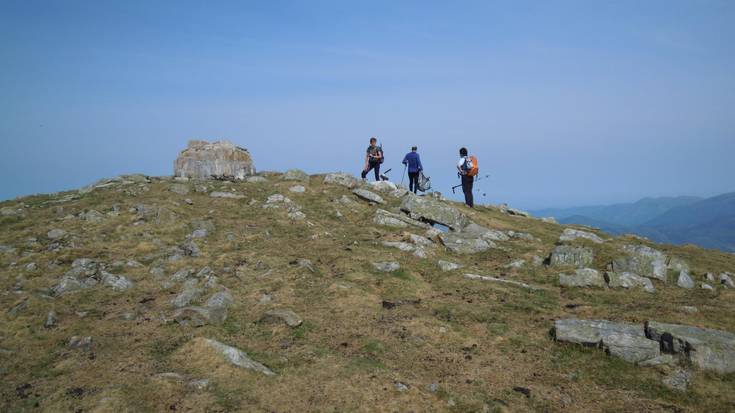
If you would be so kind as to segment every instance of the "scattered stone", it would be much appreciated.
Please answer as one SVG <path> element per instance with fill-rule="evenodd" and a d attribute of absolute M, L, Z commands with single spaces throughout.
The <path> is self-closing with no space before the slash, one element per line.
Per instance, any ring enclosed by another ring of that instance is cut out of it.
<path fill-rule="evenodd" d="M 535 255 L 532 258 L 532 262 L 534 266 L 538 267 L 543 265 L 544 261 L 544 259 L 539 256 Z"/>
<path fill-rule="evenodd" d="M 462 233 L 448 233 L 439 234 L 439 238 L 444 246 L 451 251 L 460 254 L 473 254 L 483 252 L 495 247 L 497 246 L 491 241 L 466 235 Z"/>
<path fill-rule="evenodd" d="M 678 368 L 673 372 L 662 379 L 662 383 L 668 388 L 674 390 L 682 392 L 686 392 L 691 381 L 691 372 L 680 368 Z"/>
<path fill-rule="evenodd" d="M 246 182 L 249 183 L 264 183 L 268 182 L 268 179 L 262 176 L 251 176 L 247 178 L 246 177 Z"/>
<path fill-rule="evenodd" d="M 661 355 L 658 342 L 648 339 L 645 334 L 643 327 L 625 323 L 618 323 L 602 320 L 561 319 L 555 321 L 554 328 L 552 332 L 555 340 L 559 341 L 604 348 L 610 354 L 632 363 L 637 363 L 652 359 Z"/>
<path fill-rule="evenodd" d="M 343 186 L 351 189 L 356 187 L 358 182 L 354 176 L 344 173 L 331 173 L 326 175 L 324 179 L 324 184 L 334 184 Z"/>
<path fill-rule="evenodd" d="M 440 260 L 439 260 L 437 264 L 441 270 L 445 272 L 452 271 L 462 268 L 462 266 L 458 264 L 451 262 Z"/>
<path fill-rule="evenodd" d="M 654 293 L 655 289 L 650 279 L 645 277 L 642 277 L 629 272 L 615 273 L 617 272 L 606 272 L 605 276 L 608 286 L 612 288 L 623 288 L 627 289 L 631 288 L 640 287 L 645 291 L 650 293 Z"/>
<path fill-rule="evenodd" d="M 198 285 L 198 280 L 194 279 L 187 279 L 184 283 L 182 290 L 175 298 L 171 300 L 171 304 L 175 307 L 180 308 L 188 306 L 192 302 L 200 298 L 203 292 L 203 291 Z"/>
<path fill-rule="evenodd" d="M 519 269 L 523 268 L 526 262 L 525 260 L 521 259 L 517 259 L 504 266 L 504 268 L 513 269 Z"/>
<path fill-rule="evenodd" d="M 30 263 L 25 266 L 25 270 L 29 272 L 33 272 L 37 270 L 37 264 L 32 262 L 33 263 Z"/>
<path fill-rule="evenodd" d="M 183 251 L 184 256 L 197 257 L 200 255 L 201 251 L 195 242 L 191 240 L 190 240 L 181 245 L 182 252 Z"/>
<path fill-rule="evenodd" d="M 603 276 L 596 270 L 588 268 L 581 269 L 577 269 L 574 275 L 559 274 L 559 282 L 561 286 L 570 287 L 598 287 L 602 288 L 606 285 Z"/>
<path fill-rule="evenodd" d="M 377 262 L 372 264 L 374 268 L 378 271 L 383 272 L 392 272 L 397 270 L 400 269 L 400 264 L 396 262 Z"/>
<path fill-rule="evenodd" d="M 681 309 L 683 312 L 691 314 L 698 313 L 699 311 L 697 307 L 695 306 L 682 306 Z"/>
<path fill-rule="evenodd" d="M 193 201 L 191 199 L 187 198 L 183 201 L 188 205 L 193 205 Z"/>
<path fill-rule="evenodd" d="M 129 289 L 133 287 L 133 283 L 124 276 L 120 276 L 116 275 L 103 271 L 102 272 L 102 282 L 106 285 L 110 287 L 115 291 L 123 291 Z"/>
<path fill-rule="evenodd" d="M 397 391 L 401 392 L 405 392 L 409 390 L 409 386 L 405 384 L 400 382 L 397 382 L 394 384 Z"/>
<path fill-rule="evenodd" d="M 678 360 L 677 358 L 670 354 L 661 354 L 660 356 L 649 359 L 638 363 L 639 366 L 644 367 L 654 367 L 658 366 L 667 365 L 671 366 L 676 364 Z"/>
<path fill-rule="evenodd" d="M 681 270 L 678 277 L 677 284 L 680 288 L 690 289 L 694 288 L 694 282 L 686 270 Z"/>
<path fill-rule="evenodd" d="M 384 204 L 386 203 L 383 198 L 376 194 L 370 191 L 360 188 L 351 191 L 360 198 L 365 200 L 379 204 Z"/>
<path fill-rule="evenodd" d="M 475 223 L 471 223 L 465 227 L 461 231 L 462 233 L 469 234 L 473 235 L 479 238 L 482 238 L 489 241 L 507 241 L 511 237 L 499 230 L 490 229 L 483 227 Z"/>
<path fill-rule="evenodd" d="M 387 192 L 392 194 L 393 192 L 398 190 L 398 187 L 393 183 L 389 181 L 377 181 L 373 182 L 370 182 L 369 185 L 372 189 L 381 192 Z"/>
<path fill-rule="evenodd" d="M 300 220 L 304 220 L 307 216 L 302 212 L 298 210 L 291 210 L 287 215 L 289 219 L 297 221 Z"/>
<path fill-rule="evenodd" d="M 661 343 L 662 352 L 679 354 L 685 357 L 694 365 L 702 369 L 716 372 L 722 374 L 735 373 L 735 334 L 719 330 L 701 328 L 683 325 L 660 323 L 653 321 L 648 321 L 645 328 L 646 334 L 651 339 Z"/>
<path fill-rule="evenodd" d="M 405 242 L 389 241 L 383 241 L 382 245 L 387 247 L 396 248 L 404 252 L 412 252 L 416 249 L 414 245 Z"/>
<path fill-rule="evenodd" d="M 301 325 L 303 321 L 296 313 L 291 310 L 285 309 L 278 309 L 276 310 L 267 311 L 261 319 L 261 321 L 266 322 L 284 322 L 290 327 L 297 327 Z"/>
<path fill-rule="evenodd" d="M 80 290 L 84 288 L 84 285 L 78 280 L 74 277 L 65 275 L 61 279 L 58 284 L 53 287 L 51 291 L 53 296 L 60 296 L 67 293 Z"/>
<path fill-rule="evenodd" d="M 715 276 L 713 273 L 707 272 L 704 276 L 705 280 L 710 282 L 714 282 L 715 280 Z"/>
<path fill-rule="evenodd" d="M 250 155 L 248 151 L 227 141 L 219 141 L 211 143 L 199 140 L 191 140 L 185 150 L 181 151 L 174 164 L 174 176 L 198 179 L 209 179 L 213 178 L 236 179 L 243 180 L 246 176 L 255 174 L 255 168 Z"/>
<path fill-rule="evenodd" d="M 309 175 L 303 171 L 298 169 L 290 169 L 284 173 L 281 179 L 285 181 L 298 181 L 309 182 Z"/>
<path fill-rule="evenodd" d="M 221 291 L 214 294 L 207 300 L 206 305 L 207 307 L 216 308 L 226 308 L 234 303 L 234 298 L 229 292 L 225 291 Z"/>
<path fill-rule="evenodd" d="M 410 214 L 412 218 L 416 218 L 433 224 L 436 223 L 443 225 L 453 230 L 458 231 L 462 230 L 470 224 L 470 220 L 456 208 L 443 202 L 434 200 L 426 197 L 421 197 L 411 194 L 407 194 L 403 199 L 400 209 Z"/>
<path fill-rule="evenodd" d="M 86 351 L 91 349 L 92 343 L 92 337 L 88 336 L 83 337 L 77 336 L 72 336 L 68 344 L 68 347 L 74 349 L 81 349 Z"/>
<path fill-rule="evenodd" d="M 245 198 L 245 195 L 229 192 L 212 192 L 211 194 L 210 192 L 210 197 L 215 198 L 222 198 L 237 199 L 241 199 Z"/>
<path fill-rule="evenodd" d="M 550 265 L 555 266 L 560 266 L 564 265 L 575 266 L 578 268 L 582 268 L 590 266 L 593 262 L 593 252 L 591 248 L 579 246 L 561 245 L 556 247 L 555 247 L 550 256 Z"/>
<path fill-rule="evenodd" d="M 296 185 L 289 188 L 289 191 L 293 193 L 304 193 L 306 190 L 304 186 L 300 185 Z"/>
<path fill-rule="evenodd" d="M 194 327 L 200 327 L 209 324 L 217 325 L 221 324 L 226 320 L 227 314 L 226 308 L 222 307 L 199 307 L 194 306 L 181 308 L 175 311 L 173 318 L 178 324 L 185 325 L 190 325 Z"/>
<path fill-rule="evenodd" d="M 553 217 L 543 217 L 539 219 L 542 221 L 542 222 L 554 224 L 558 224 L 557 220 Z"/>
<path fill-rule="evenodd" d="M 527 233 L 514 231 L 513 230 L 509 230 L 505 232 L 510 238 L 514 239 L 518 239 L 526 241 L 538 241 L 538 239 L 533 236 L 532 235 Z"/>
<path fill-rule="evenodd" d="M 735 288 L 735 283 L 732 278 L 732 275 L 728 273 L 721 273 L 719 276 L 720 283 L 726 287 L 729 288 Z"/>
<path fill-rule="evenodd" d="M 701 283 L 701 289 L 705 290 L 709 290 L 710 291 L 714 290 L 714 287 L 706 283 Z"/>
<path fill-rule="evenodd" d="M 87 222 L 95 224 L 105 221 L 105 215 L 95 210 L 88 210 L 79 214 L 79 218 Z"/>
<path fill-rule="evenodd" d="M 207 379 L 201 379 L 197 380 L 193 380 L 188 383 L 187 386 L 195 390 L 200 391 L 208 390 L 210 386 L 210 381 Z"/>
<path fill-rule="evenodd" d="M 476 280 L 503 283 L 513 285 L 532 290 L 537 290 L 540 288 L 525 283 L 496 277 L 490 276 L 484 276 L 472 274 L 465 274 L 465 279 Z"/>
<path fill-rule="evenodd" d="M 194 230 L 191 235 L 192 238 L 206 238 L 209 234 L 207 230 L 205 229 L 196 229 L 198 230 Z"/>
<path fill-rule="evenodd" d="M 564 241 L 568 242 L 573 241 L 580 238 L 588 240 L 599 244 L 605 242 L 600 237 L 593 233 L 574 229 L 570 228 L 566 228 L 563 232 L 558 241 Z"/>
<path fill-rule="evenodd" d="M 180 195 L 186 195 L 190 193 L 190 189 L 189 185 L 180 183 L 174 183 L 169 189 L 170 191 Z"/>
<path fill-rule="evenodd" d="M 510 207 L 506 204 L 502 204 L 498 206 L 498 208 L 501 212 L 511 215 L 513 215 L 525 217 L 529 217 L 531 216 L 528 212 L 520 210 Z"/>
<path fill-rule="evenodd" d="M 194 346 L 204 345 L 214 350 L 227 362 L 238 367 L 259 372 L 265 375 L 271 376 L 276 374 L 264 365 L 251 359 L 245 352 L 234 347 L 229 346 L 215 340 L 202 338 L 194 338 Z"/>
<path fill-rule="evenodd" d="M 57 240 L 62 238 L 68 233 L 64 230 L 60 229 L 53 229 L 49 231 L 48 230 L 47 237 L 52 240 Z"/>
<path fill-rule="evenodd" d="M 668 268 L 676 272 L 686 271 L 688 274 L 690 270 L 688 264 L 684 261 L 676 257 L 671 257 L 667 265 Z"/>
<path fill-rule="evenodd" d="M 45 328 L 52 328 L 56 325 L 57 321 L 57 316 L 56 312 L 52 310 L 47 315 L 44 325 Z"/>
<path fill-rule="evenodd" d="M 612 268 L 614 272 L 629 272 L 651 278 L 655 278 L 666 282 L 667 264 L 666 266 L 667 257 L 661 252 L 649 247 L 642 245 L 627 245 L 623 247 L 623 251 L 627 252 L 628 256 L 615 259 L 612 264 Z"/>

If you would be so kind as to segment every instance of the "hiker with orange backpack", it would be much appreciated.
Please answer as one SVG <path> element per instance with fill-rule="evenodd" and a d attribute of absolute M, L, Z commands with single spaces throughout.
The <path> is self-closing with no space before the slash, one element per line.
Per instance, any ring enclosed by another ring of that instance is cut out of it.
<path fill-rule="evenodd" d="M 479 171 L 477 158 L 474 156 L 469 156 L 468 151 L 464 146 L 459 150 L 460 158 L 457 164 L 458 174 L 461 178 L 461 184 L 465 199 L 466 205 L 473 209 L 474 205 L 473 194 L 473 189 L 474 179 L 477 175 Z"/>

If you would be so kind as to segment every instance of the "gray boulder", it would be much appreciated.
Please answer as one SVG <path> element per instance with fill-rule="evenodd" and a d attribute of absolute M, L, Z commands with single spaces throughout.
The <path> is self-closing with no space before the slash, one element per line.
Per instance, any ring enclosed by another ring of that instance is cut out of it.
<path fill-rule="evenodd" d="M 677 285 L 682 288 L 688 289 L 692 289 L 695 285 L 694 282 L 687 271 L 685 270 L 681 270 L 678 277 L 677 281 Z"/>
<path fill-rule="evenodd" d="M 306 190 L 304 186 L 300 185 L 296 185 L 289 188 L 289 192 L 296 193 L 304 193 Z"/>
<path fill-rule="evenodd" d="M 62 238 L 68 233 L 64 230 L 60 229 L 53 229 L 49 231 L 48 230 L 47 237 L 52 240 L 57 240 Z"/>
<path fill-rule="evenodd" d="M 642 245 L 625 245 L 622 250 L 629 255 L 613 260 L 612 266 L 614 272 L 631 272 L 646 277 L 655 278 L 666 282 L 667 264 L 667 256 L 660 252 L 652 248 Z"/>
<path fill-rule="evenodd" d="M 505 233 L 501 231 L 487 228 L 472 222 L 461 230 L 462 233 L 476 236 L 476 237 L 491 241 L 506 241 L 511 238 Z"/>
<path fill-rule="evenodd" d="M 209 324 L 218 325 L 223 323 L 227 317 L 227 312 L 226 308 L 218 307 L 199 307 L 194 306 L 177 309 L 173 314 L 173 318 L 178 324 L 185 325 L 189 325 L 195 327 L 203 326 Z"/>
<path fill-rule="evenodd" d="M 446 272 L 456 270 L 462 267 L 461 265 L 451 262 L 440 260 L 439 260 L 437 264 L 442 271 Z"/>
<path fill-rule="evenodd" d="M 570 287 L 598 287 L 602 288 L 605 287 L 605 281 L 602 275 L 596 270 L 588 268 L 581 269 L 577 269 L 574 274 L 570 275 L 562 274 L 559 275 L 559 282 L 561 286 Z"/>
<path fill-rule="evenodd" d="M 116 291 L 123 291 L 129 289 L 133 287 L 133 283 L 124 276 L 120 276 L 116 275 L 103 271 L 102 272 L 102 282 Z"/>
<path fill-rule="evenodd" d="M 365 200 L 379 204 L 384 204 L 386 203 L 383 198 L 376 194 L 370 191 L 360 188 L 353 190 L 353 193 L 360 198 Z"/>
<path fill-rule="evenodd" d="M 246 176 L 255 174 L 255 168 L 251 156 L 248 151 L 227 141 L 219 141 L 211 143 L 199 140 L 191 140 L 185 150 L 181 151 L 174 163 L 174 176 L 201 179 L 221 178 L 243 180 Z"/>
<path fill-rule="evenodd" d="M 577 239 L 585 239 L 599 244 L 605 242 L 600 237 L 593 233 L 574 229 L 570 228 L 566 228 L 563 232 L 558 241 L 567 241 L 565 242 L 573 241 Z"/>
<path fill-rule="evenodd" d="M 285 309 L 277 309 L 275 310 L 271 310 L 266 312 L 261 319 L 262 322 L 268 322 L 272 323 L 277 322 L 281 322 L 285 323 L 288 327 L 297 327 L 301 325 L 303 321 L 301 317 L 291 310 Z"/>
<path fill-rule="evenodd" d="M 203 293 L 203 289 L 198 286 L 198 279 L 187 279 L 184 283 L 182 290 L 175 298 L 171 300 L 171 304 L 175 307 L 180 308 L 188 306 L 194 301 L 199 299 Z"/>
<path fill-rule="evenodd" d="M 268 179 L 262 176 L 251 176 L 247 178 L 246 177 L 246 182 L 251 183 L 264 183 L 268 182 Z"/>
<path fill-rule="evenodd" d="M 368 184 L 373 190 L 380 192 L 389 193 L 391 194 L 398 190 L 398 188 L 395 183 L 388 181 L 375 181 Z"/>
<path fill-rule="evenodd" d="M 190 193 L 190 189 L 189 185 L 180 183 L 174 183 L 169 189 L 170 191 L 180 195 L 186 195 Z"/>
<path fill-rule="evenodd" d="M 487 241 L 481 238 L 478 238 L 461 233 L 448 232 L 440 234 L 439 238 L 444 246 L 451 251 L 460 254 L 473 254 L 483 252 L 495 247 L 497 246 L 491 241 Z"/>
<path fill-rule="evenodd" d="M 649 278 L 639 276 L 629 272 L 618 273 L 614 272 L 607 272 L 605 276 L 608 286 L 612 288 L 623 288 L 627 289 L 639 287 L 645 291 L 651 293 L 655 292 L 654 286 Z"/>
<path fill-rule="evenodd" d="M 234 303 L 234 299 L 232 295 L 227 291 L 221 291 L 214 294 L 207 300 L 206 305 L 207 307 L 216 308 L 226 308 Z"/>
<path fill-rule="evenodd" d="M 325 184 L 329 184 L 340 185 L 351 189 L 356 187 L 358 183 L 357 179 L 353 176 L 348 174 L 339 172 L 340 173 L 330 173 L 325 176 L 324 181 Z"/>
<path fill-rule="evenodd" d="M 238 367 L 255 371 L 268 376 L 272 376 L 276 374 L 264 365 L 251 359 L 245 352 L 234 347 L 229 346 L 215 340 L 200 338 L 193 339 L 214 350 L 227 362 Z"/>
<path fill-rule="evenodd" d="M 683 325 L 660 323 L 653 321 L 647 321 L 645 329 L 648 337 L 661 343 L 662 352 L 679 354 L 687 359 L 694 365 L 701 369 L 726 374 L 735 372 L 735 334 L 724 331 Z"/>
<path fill-rule="evenodd" d="M 725 272 L 726 273 L 721 273 L 719 276 L 720 283 L 727 288 L 735 288 L 735 283 L 732 278 L 732 274 Z"/>
<path fill-rule="evenodd" d="M 378 209 L 373 220 L 374 223 L 395 228 L 405 228 L 410 226 L 420 228 L 430 228 L 430 225 L 412 219 L 406 215 L 393 213 L 382 209 Z"/>
<path fill-rule="evenodd" d="M 298 169 L 290 169 L 284 173 L 281 179 L 287 181 L 296 181 L 309 182 L 309 175 L 303 171 Z"/>
<path fill-rule="evenodd" d="M 432 223 L 437 223 L 459 232 L 470 224 L 470 220 L 456 208 L 444 202 L 431 199 L 427 197 L 420 197 L 410 193 L 403 197 L 400 209 L 410 214 L 412 218 L 415 218 Z"/>
<path fill-rule="evenodd" d="M 555 266 L 575 266 L 578 268 L 582 268 L 590 266 L 593 262 L 594 256 L 591 248 L 579 246 L 561 245 L 556 247 L 555 247 L 550 256 L 550 265 Z"/>
<path fill-rule="evenodd" d="M 400 269 L 400 264 L 396 262 L 377 262 L 372 264 L 374 268 L 378 271 L 383 272 L 392 272 L 397 270 Z"/>
<path fill-rule="evenodd" d="M 554 328 L 552 332 L 556 341 L 580 344 L 586 346 L 602 347 L 610 354 L 632 363 L 638 363 L 658 357 L 660 353 L 659 345 L 656 341 L 648 339 L 645 334 L 643 327 L 625 323 L 619 323 L 602 320 L 561 319 L 555 321 Z"/>
<path fill-rule="evenodd" d="M 678 368 L 672 372 L 662 379 L 662 384 L 668 388 L 674 390 L 681 392 L 686 392 L 691 381 L 691 372 L 680 368 Z"/>

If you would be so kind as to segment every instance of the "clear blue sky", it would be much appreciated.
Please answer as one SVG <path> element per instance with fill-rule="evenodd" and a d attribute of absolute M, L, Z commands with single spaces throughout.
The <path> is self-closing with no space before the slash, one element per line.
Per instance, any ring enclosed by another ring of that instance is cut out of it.
<path fill-rule="evenodd" d="M 735 189 L 735 1 L 543 1 L 533 2 L 333 1 L 196 2 L 178 1 L 65 1 L 1 0 L 0 11 L 0 198 L 75 188 L 102 178 L 124 173 L 171 174 L 173 161 L 188 139 L 228 139 L 251 150 L 259 170 L 284 170 L 294 166 L 313 173 L 336 170 L 358 173 L 369 136 L 381 137 L 393 176 L 401 176 L 400 160 L 411 145 L 416 143 L 436 189 L 446 193 L 457 180 L 453 170 L 459 146 L 465 145 L 480 158 L 482 172 L 492 174 L 482 186 L 485 203 L 507 202 L 518 207 L 531 208 L 629 201 L 646 196 L 677 195 L 713 195 Z"/>

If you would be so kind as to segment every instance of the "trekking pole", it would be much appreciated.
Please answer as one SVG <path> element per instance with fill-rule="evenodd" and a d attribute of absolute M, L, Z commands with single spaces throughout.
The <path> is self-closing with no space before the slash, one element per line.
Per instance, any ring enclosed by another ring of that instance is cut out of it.
<path fill-rule="evenodd" d="M 401 186 L 403 185 L 404 180 L 407 167 L 407 165 L 404 165 L 404 171 L 402 175 Z"/>

